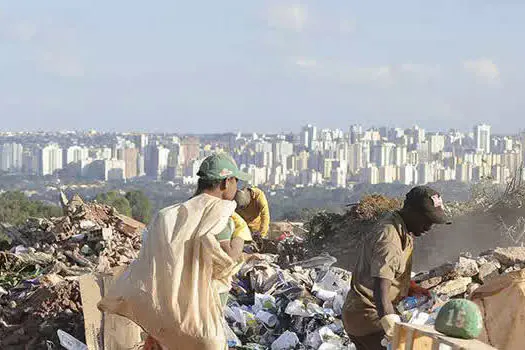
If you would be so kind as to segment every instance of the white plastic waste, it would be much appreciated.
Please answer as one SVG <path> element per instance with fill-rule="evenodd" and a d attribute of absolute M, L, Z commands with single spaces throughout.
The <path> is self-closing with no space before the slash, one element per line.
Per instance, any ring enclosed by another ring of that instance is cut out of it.
<path fill-rule="evenodd" d="M 68 350 L 88 350 L 88 349 L 87 345 L 77 339 L 68 333 L 60 329 L 57 331 L 57 335 L 59 339 L 61 346 Z"/>
<path fill-rule="evenodd" d="M 306 307 L 302 301 L 297 299 L 289 303 L 288 304 L 285 310 L 285 313 L 294 316 L 308 317 L 312 317 L 314 314 L 310 312 L 306 309 Z"/>
<path fill-rule="evenodd" d="M 275 327 L 277 324 L 278 320 L 277 316 L 271 313 L 264 311 L 261 310 L 255 315 L 256 319 L 263 323 L 267 326 L 271 328 Z"/>
<path fill-rule="evenodd" d="M 318 298 L 321 300 L 326 301 L 331 300 L 337 296 L 338 295 L 337 292 L 333 291 L 326 290 L 322 289 L 318 289 L 315 295 Z"/>
<path fill-rule="evenodd" d="M 335 296 L 332 302 L 332 308 L 337 316 L 338 316 L 342 315 L 345 298 L 344 296 L 338 294 L 338 295 Z"/>
<path fill-rule="evenodd" d="M 294 349 L 300 342 L 298 337 L 297 336 L 294 332 L 286 331 L 278 338 L 273 342 L 271 346 L 271 350 L 287 350 Z"/>
<path fill-rule="evenodd" d="M 271 296 L 273 295 L 261 294 L 255 293 L 254 297 L 255 301 L 253 308 L 252 308 L 255 314 L 262 310 L 275 310 L 276 308 L 276 302 L 275 297 Z"/>
<path fill-rule="evenodd" d="M 348 347 L 342 344 L 324 343 L 322 343 L 318 350 L 347 350 L 348 348 Z"/>
<path fill-rule="evenodd" d="M 257 322 L 255 316 L 250 312 L 242 309 L 238 307 L 231 307 L 227 306 L 225 309 L 225 315 L 226 319 L 232 320 L 236 322 L 238 326 L 243 332 L 247 332 L 248 328 L 253 328 L 257 326 Z"/>
<path fill-rule="evenodd" d="M 422 311 L 416 310 L 415 310 L 412 315 L 412 317 L 408 323 L 418 325 L 423 325 L 427 324 L 430 318 L 430 315 L 427 313 Z"/>
<path fill-rule="evenodd" d="M 228 347 L 235 347 L 243 345 L 237 336 L 229 326 L 227 322 L 223 322 L 224 326 L 224 330 L 228 345 Z"/>

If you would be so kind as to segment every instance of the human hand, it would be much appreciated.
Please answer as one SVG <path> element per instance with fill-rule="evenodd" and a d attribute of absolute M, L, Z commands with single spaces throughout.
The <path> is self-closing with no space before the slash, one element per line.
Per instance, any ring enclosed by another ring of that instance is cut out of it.
<path fill-rule="evenodd" d="M 383 316 L 380 321 L 380 323 L 383 328 L 387 342 L 391 342 L 392 339 L 394 335 L 395 325 L 397 323 L 401 323 L 401 320 L 399 315 L 395 314 L 390 314 Z"/>

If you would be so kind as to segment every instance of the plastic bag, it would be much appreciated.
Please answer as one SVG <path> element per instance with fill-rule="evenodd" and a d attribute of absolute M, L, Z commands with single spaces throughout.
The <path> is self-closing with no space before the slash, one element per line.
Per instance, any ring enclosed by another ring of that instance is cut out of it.
<path fill-rule="evenodd" d="M 299 339 L 295 333 L 293 332 L 287 331 L 284 333 L 272 343 L 271 348 L 271 350 L 286 350 L 293 349 L 300 343 Z"/>

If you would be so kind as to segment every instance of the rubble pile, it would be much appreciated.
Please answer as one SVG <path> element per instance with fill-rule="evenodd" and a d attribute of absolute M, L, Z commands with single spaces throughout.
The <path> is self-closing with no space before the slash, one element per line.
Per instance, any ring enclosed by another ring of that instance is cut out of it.
<path fill-rule="evenodd" d="M 83 341 L 85 337 L 78 277 L 94 271 L 106 272 L 113 267 L 125 265 L 138 256 L 141 243 L 141 233 L 145 225 L 130 218 L 121 215 L 111 207 L 94 203 L 84 203 L 80 197 L 74 196 L 71 201 L 63 200 L 64 216 L 50 219 L 32 218 L 23 225 L 16 227 L 0 223 L 0 228 L 9 239 L 11 245 L 5 250 L 0 252 L 0 348 L 23 349 L 29 343 L 31 349 L 41 349 L 58 348 L 59 340 L 56 332 L 60 329 Z"/>
<path fill-rule="evenodd" d="M 278 264 L 278 256 L 269 254 L 252 254 L 235 277 L 229 301 L 225 311 L 226 319 L 231 329 L 229 337 L 231 346 L 236 346 L 240 349 L 270 349 L 274 350 L 287 349 L 353 349 L 352 345 L 345 333 L 341 319 L 342 307 L 350 286 L 351 275 L 348 271 L 332 266 L 337 260 L 327 253 L 310 259 L 292 263 L 288 269 L 281 269 Z"/>
<path fill-rule="evenodd" d="M 506 273 L 525 269 L 525 247 L 509 247 L 507 248 L 498 248 L 484 252 L 475 258 L 468 254 L 463 254 L 454 262 L 448 262 L 430 270 L 414 275 L 413 279 L 420 286 L 430 291 L 433 297 L 429 299 L 410 299 L 410 307 L 403 306 L 398 306 L 398 310 L 402 313 L 405 321 L 413 323 L 428 324 L 433 324 L 440 307 L 451 298 L 468 298 L 472 293 L 489 279 Z"/>

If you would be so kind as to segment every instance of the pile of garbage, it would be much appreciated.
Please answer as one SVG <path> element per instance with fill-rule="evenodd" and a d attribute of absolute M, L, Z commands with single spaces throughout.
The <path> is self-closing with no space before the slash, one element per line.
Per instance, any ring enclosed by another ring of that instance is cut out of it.
<path fill-rule="evenodd" d="M 290 264 L 289 268 L 283 269 L 277 264 L 278 256 L 270 254 L 252 254 L 236 276 L 225 313 L 231 331 L 228 336 L 230 345 L 242 349 L 269 349 L 273 350 L 290 349 L 316 349 L 327 350 L 352 349 L 353 345 L 345 334 L 341 317 L 343 304 L 350 287 L 351 272 L 332 266 L 337 260 L 327 254 Z"/>
<path fill-rule="evenodd" d="M 111 207 L 94 203 L 85 203 L 79 196 L 74 196 L 70 201 L 62 197 L 64 216 L 50 219 L 33 218 L 17 228 L 6 224 L 0 224 L 0 229 L 9 240 L 7 249 L 0 251 L 0 348 L 19 349 L 57 349 L 60 342 L 57 331 L 62 330 L 81 341 L 85 340 L 83 316 L 78 277 L 94 271 L 105 272 L 116 266 L 126 265 L 138 256 L 141 244 L 141 235 L 144 225 L 130 218 L 121 215 Z"/>
<path fill-rule="evenodd" d="M 525 247 L 510 247 L 506 248 L 498 248 L 484 252 L 475 258 L 467 253 L 461 255 L 456 262 L 448 262 L 429 271 L 418 273 L 412 279 L 417 282 L 419 286 L 431 291 L 431 297 L 417 296 L 409 297 L 402 301 L 397 307 L 404 321 L 409 323 L 433 325 L 439 309 L 451 298 L 469 298 L 472 293 L 489 279 L 504 274 L 525 269 Z"/>
<path fill-rule="evenodd" d="M 273 350 L 288 349 L 352 349 L 353 345 L 345 334 L 341 318 L 343 304 L 350 287 L 351 272 L 334 266 L 337 259 L 325 253 L 313 258 L 291 264 L 289 268 L 283 269 L 276 263 L 280 260 L 277 255 L 267 254 L 253 254 L 238 273 L 234 281 L 226 311 L 226 318 L 231 332 L 229 333 L 230 345 L 242 349 L 269 349 Z M 448 262 L 429 271 L 413 274 L 412 278 L 419 286 L 429 290 L 431 296 L 417 295 L 407 297 L 395 305 L 404 322 L 421 325 L 433 325 L 442 306 L 451 299 L 468 297 L 487 280 L 496 276 L 525 268 L 525 247 L 509 247 L 490 250 L 475 258 L 468 254 L 462 254 L 455 262 Z"/>

